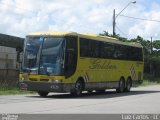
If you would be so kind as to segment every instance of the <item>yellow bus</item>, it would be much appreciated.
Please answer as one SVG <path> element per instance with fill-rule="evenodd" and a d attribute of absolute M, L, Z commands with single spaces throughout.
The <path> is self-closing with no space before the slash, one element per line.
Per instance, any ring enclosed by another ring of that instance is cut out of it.
<path fill-rule="evenodd" d="M 143 82 L 143 69 L 144 65 L 143 58 L 143 49 L 140 43 L 136 43 L 126 42 L 122 42 L 114 38 L 110 37 L 101 36 L 92 34 L 80 34 L 73 32 L 38 32 L 36 33 L 32 33 L 26 36 L 24 47 L 24 52 L 22 65 L 22 69 L 20 75 L 20 87 L 22 90 L 37 91 L 40 96 L 47 96 L 49 92 L 69 92 L 74 95 L 81 95 L 83 91 L 89 91 L 87 92 L 96 91 L 103 92 L 107 89 L 116 89 L 117 92 L 129 92 L 133 85 L 137 85 Z"/>

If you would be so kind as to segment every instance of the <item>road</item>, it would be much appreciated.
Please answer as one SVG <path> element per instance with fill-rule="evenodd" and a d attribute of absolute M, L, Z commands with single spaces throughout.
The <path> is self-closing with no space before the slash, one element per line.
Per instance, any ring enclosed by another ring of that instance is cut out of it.
<path fill-rule="evenodd" d="M 111 90 L 105 91 L 107 92 L 103 94 L 95 93 L 84 93 L 81 97 L 77 97 L 75 98 L 68 94 L 57 94 L 53 93 L 51 94 L 46 98 L 42 98 L 35 94 L 36 95 L 30 94 L 32 95 L 18 95 L 4 96 L 0 96 L 0 113 L 25 113 L 29 114 L 38 113 L 43 113 L 43 114 L 47 113 L 51 113 L 51 114 L 55 113 L 75 114 L 79 113 L 84 114 L 96 114 L 117 113 L 160 113 L 160 85 L 154 85 L 156 86 L 140 87 L 131 89 L 133 90 L 129 93 L 116 93 L 115 91 Z"/>

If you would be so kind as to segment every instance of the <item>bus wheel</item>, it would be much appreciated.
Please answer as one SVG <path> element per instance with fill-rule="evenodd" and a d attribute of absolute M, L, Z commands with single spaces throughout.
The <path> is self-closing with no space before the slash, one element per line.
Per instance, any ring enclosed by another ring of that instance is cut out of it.
<path fill-rule="evenodd" d="M 122 77 L 119 82 L 119 86 L 116 90 L 117 94 L 118 93 L 124 92 L 125 88 L 125 81 Z"/>
<path fill-rule="evenodd" d="M 47 96 L 49 92 L 39 91 L 38 92 L 39 96 L 44 97 L 46 97 Z"/>
<path fill-rule="evenodd" d="M 126 85 L 125 92 L 130 92 L 131 86 L 132 86 L 132 82 L 131 78 L 128 78 L 127 83 L 126 81 Z"/>
<path fill-rule="evenodd" d="M 80 80 L 78 80 L 75 85 L 75 87 L 73 91 L 70 93 L 75 96 L 80 96 L 82 93 L 82 91 L 84 87 L 83 86 L 83 82 Z"/>

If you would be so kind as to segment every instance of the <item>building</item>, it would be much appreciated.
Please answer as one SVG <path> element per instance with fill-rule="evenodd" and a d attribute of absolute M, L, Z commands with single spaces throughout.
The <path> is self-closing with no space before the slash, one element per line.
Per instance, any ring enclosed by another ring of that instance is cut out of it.
<path fill-rule="evenodd" d="M 17 85 L 18 81 L 19 67 L 20 57 L 21 51 L 22 53 L 24 40 L 25 39 L 17 37 L 3 34 L 0 34 L 0 86 L 3 85 Z"/>
<path fill-rule="evenodd" d="M 16 69 L 16 66 L 17 62 L 20 62 L 20 53 L 22 52 L 23 48 L 24 39 L 19 37 L 12 36 L 3 34 L 0 34 L 0 70 L 1 68 L 5 69 L 3 68 L 10 69 Z"/>
<path fill-rule="evenodd" d="M 17 55 L 16 48 L 7 47 L 3 46 L 0 46 L 0 69 L 16 69 L 17 57 Z"/>

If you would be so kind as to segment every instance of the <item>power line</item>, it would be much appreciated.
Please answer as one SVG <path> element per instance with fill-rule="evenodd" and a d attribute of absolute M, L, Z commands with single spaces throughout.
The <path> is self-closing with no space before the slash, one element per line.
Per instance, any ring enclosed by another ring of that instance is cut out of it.
<path fill-rule="evenodd" d="M 120 32 L 127 38 L 129 37 L 123 32 L 122 31 L 116 24 L 116 27 L 119 31 Z"/>
<path fill-rule="evenodd" d="M 118 15 L 120 16 L 132 19 L 142 20 L 146 21 L 155 22 L 159 22 L 160 24 L 160 20 L 155 20 L 142 18 L 134 17 L 123 15 Z"/>

